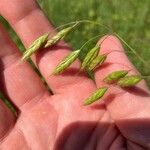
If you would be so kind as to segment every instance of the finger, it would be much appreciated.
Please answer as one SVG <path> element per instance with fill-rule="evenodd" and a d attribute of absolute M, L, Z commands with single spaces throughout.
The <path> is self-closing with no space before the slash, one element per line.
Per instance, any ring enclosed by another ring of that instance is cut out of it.
<path fill-rule="evenodd" d="M 106 95 L 105 102 L 108 110 L 109 110 L 112 117 L 116 122 L 119 128 L 124 135 L 126 137 L 132 141 L 136 143 L 140 143 L 141 145 L 148 144 L 148 137 L 150 140 L 150 135 L 149 133 L 145 133 L 146 130 L 150 130 L 150 121 L 148 121 L 150 118 L 149 116 L 150 112 L 150 95 L 149 91 L 146 86 L 144 80 L 141 82 L 136 86 L 129 90 L 122 89 L 118 87 L 112 85 L 108 90 L 109 91 Z M 95 72 L 95 74 L 97 86 L 102 86 L 106 84 L 101 80 L 110 73 L 117 70 L 128 70 L 132 69 L 133 70 L 128 73 L 131 74 L 138 74 L 137 70 L 135 69 L 128 59 L 124 52 L 123 48 L 121 44 L 117 38 L 113 36 L 109 36 L 102 44 L 101 53 L 107 53 L 114 50 L 120 50 L 120 52 L 113 52 L 109 54 L 107 59 L 104 65 Z M 144 135 L 142 136 L 137 136 L 139 135 Z M 138 125 L 136 124 L 138 121 Z"/>
<path fill-rule="evenodd" d="M 6 18 L 20 37 L 27 48 L 37 37 L 47 32 L 54 32 L 53 28 L 50 24 L 47 19 L 39 8 L 34 0 L 27 0 L 22 2 L 21 0 L 16 0 L 10 1 L 6 3 L 6 1 L 2 0 L 0 4 L 1 9 L 0 11 L 2 15 Z M 43 51 L 39 52 L 34 59 L 32 56 L 34 62 L 39 69 L 41 73 L 54 93 L 58 92 L 62 92 L 63 89 L 67 90 L 71 89 L 70 87 L 75 84 L 78 83 L 82 83 L 85 87 L 85 85 L 90 86 L 88 85 L 92 83 L 90 82 L 89 84 L 87 77 L 78 75 L 74 75 L 72 74 L 76 74 L 79 68 L 79 62 L 74 63 L 67 73 L 66 73 L 62 75 L 55 76 L 51 75 L 54 69 L 59 62 L 70 52 L 70 48 L 64 42 L 60 42 L 60 43 L 53 47 Z M 7 7 L 5 6 L 9 6 L 9 8 Z"/>
<path fill-rule="evenodd" d="M 111 36 L 105 36 L 97 43 L 102 45 L 101 46 L 100 54 L 106 54 L 107 56 L 105 63 L 100 67 L 102 68 L 97 69 L 95 73 L 97 82 L 96 80 L 97 85 L 104 84 L 103 81 L 104 77 L 106 76 L 113 71 L 122 70 L 127 70 L 131 72 L 132 73 L 137 73 L 137 71 L 136 69 L 129 60 L 125 53 L 123 48 L 119 40 L 114 36 L 110 35 Z M 102 44 L 101 43 L 101 41 L 103 41 Z M 104 42 L 103 40 L 104 38 Z"/>
<path fill-rule="evenodd" d="M 42 82 L 38 76 L 33 70 L 28 63 L 20 63 L 20 59 L 21 57 L 19 51 L 14 44 L 10 39 L 5 29 L 0 24 L 0 43 L 1 47 L 0 54 L 0 69 L 1 67 L 0 74 L 0 87 L 1 89 L 6 95 L 16 106 L 20 107 L 24 105 L 25 103 L 29 103 L 32 100 L 37 99 L 46 92 L 46 90 Z"/>
<path fill-rule="evenodd" d="M 0 120 L 1 118 L 0 125 L 0 139 L 3 139 L 5 136 L 6 135 L 10 132 L 13 127 L 15 123 L 16 117 L 15 119 L 15 115 L 10 111 L 10 108 L 9 110 L 7 106 L 6 108 L 6 106 L 2 101 L 0 98 Z"/>

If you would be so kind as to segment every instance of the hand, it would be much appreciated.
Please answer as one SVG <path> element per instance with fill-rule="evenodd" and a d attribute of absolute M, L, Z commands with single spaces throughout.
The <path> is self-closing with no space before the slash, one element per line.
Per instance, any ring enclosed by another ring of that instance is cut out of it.
<path fill-rule="evenodd" d="M 40 78 L 27 62 L 20 62 L 21 55 L 8 36 L 7 33 L 1 24 L 0 29 L 0 44 L 1 48 L 0 53 L 0 63 L 1 67 L 0 82 L 0 88 L 5 94 L 16 106 L 21 114 L 16 118 L 6 106 L 0 101 L 0 136 L 1 140 L 0 147 L 1 150 L 79 150 L 86 150 L 109 150 L 107 149 L 116 150 L 135 150 L 150 149 L 150 99 L 149 92 L 144 81 L 140 82 L 136 87 L 131 90 L 126 90 L 115 87 L 109 88 L 108 92 L 101 102 L 98 102 L 90 106 L 83 106 L 83 100 L 89 96 L 96 88 L 104 85 L 102 79 L 110 72 L 122 69 L 133 69 L 132 73 L 138 73 L 128 60 L 118 39 L 112 36 L 110 36 L 103 42 L 101 52 L 106 53 L 118 48 L 121 52 L 113 52 L 109 54 L 106 63 L 99 69 L 95 72 L 96 84 L 94 83 L 83 74 L 75 75 L 79 68 L 79 61 L 75 62 L 63 75 L 56 76 L 50 75 L 59 61 L 71 51 L 67 44 L 61 42 L 54 47 L 45 50 L 41 50 L 31 58 L 45 79 L 54 94 L 50 95 Z M 44 33 L 55 31 L 49 23 L 37 5 L 34 0 L 28 0 L 24 1 L 18 0 L 12 0 L 10 1 L 0 0 L 0 12 L 8 21 L 20 37 L 26 47 L 27 47 L 38 37 Z"/>

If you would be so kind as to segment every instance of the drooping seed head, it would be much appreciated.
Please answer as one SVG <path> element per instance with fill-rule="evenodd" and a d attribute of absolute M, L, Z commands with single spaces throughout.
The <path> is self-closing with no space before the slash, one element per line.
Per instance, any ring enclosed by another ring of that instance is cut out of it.
<path fill-rule="evenodd" d="M 22 60 L 26 60 L 30 58 L 31 55 L 41 48 L 43 48 L 43 47 L 47 41 L 48 39 L 49 34 L 45 34 L 41 36 L 32 43 L 29 47 L 24 53 L 22 59 Z"/>
<path fill-rule="evenodd" d="M 97 45 L 89 51 L 85 57 L 81 65 L 81 69 L 83 69 L 89 66 L 89 65 L 95 58 L 96 57 L 98 56 L 100 50 L 100 46 Z"/>
<path fill-rule="evenodd" d="M 117 86 L 118 85 L 121 87 L 131 87 L 135 85 L 141 81 L 142 79 L 143 78 L 138 75 L 130 75 L 132 76 L 127 76 L 123 78 L 122 78 L 117 82 Z"/>
<path fill-rule="evenodd" d="M 84 101 L 84 105 L 89 105 L 95 102 L 96 101 L 97 101 L 104 96 L 104 95 L 108 89 L 107 87 L 102 87 L 98 89 L 90 96 Z"/>
<path fill-rule="evenodd" d="M 57 75 L 61 73 L 65 70 L 77 59 L 80 52 L 80 48 L 79 50 L 76 50 L 72 52 L 61 61 L 56 67 L 53 73 L 55 75 Z"/>
<path fill-rule="evenodd" d="M 58 32 L 58 33 L 48 40 L 44 47 L 46 48 L 51 46 L 55 44 L 66 37 L 72 30 L 75 26 L 76 25 L 69 27 L 68 27 Z"/>
<path fill-rule="evenodd" d="M 103 81 L 108 84 L 110 84 L 116 82 L 121 78 L 125 77 L 128 73 L 129 72 L 125 70 L 121 70 L 119 71 L 115 71 L 109 74 L 105 77 Z"/>
<path fill-rule="evenodd" d="M 89 64 L 88 69 L 90 71 L 94 70 L 103 64 L 107 57 L 107 55 L 103 54 L 105 55 L 101 55 L 97 56 L 94 60 L 93 58 L 93 61 Z"/>

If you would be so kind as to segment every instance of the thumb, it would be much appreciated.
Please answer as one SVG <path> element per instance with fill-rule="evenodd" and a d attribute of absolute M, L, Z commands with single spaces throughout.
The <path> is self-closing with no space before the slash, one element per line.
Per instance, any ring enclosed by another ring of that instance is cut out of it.
<path fill-rule="evenodd" d="M 139 83 L 139 84 L 132 88 L 128 89 L 123 89 L 119 87 L 113 85 L 109 88 L 105 98 L 104 99 L 108 111 L 109 111 L 112 118 L 116 124 L 121 133 L 128 139 L 133 142 L 150 148 L 150 93 L 146 85 L 144 80 Z M 101 49 L 100 53 L 108 53 L 108 56 L 104 65 L 95 72 L 95 77 L 96 83 L 98 87 L 105 85 L 102 80 L 106 76 L 110 73 L 114 71 L 123 70 L 132 70 L 128 73 L 131 74 L 138 74 L 137 70 L 135 68 L 128 59 L 124 52 L 124 50 L 120 42 L 116 37 L 112 36 L 103 37 L 106 39 L 102 42 Z"/>

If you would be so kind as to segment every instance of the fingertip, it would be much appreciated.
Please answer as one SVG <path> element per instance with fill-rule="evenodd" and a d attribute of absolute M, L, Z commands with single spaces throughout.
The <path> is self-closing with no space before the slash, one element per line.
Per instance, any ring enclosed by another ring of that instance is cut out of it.
<path fill-rule="evenodd" d="M 123 47 L 120 41 L 116 36 L 112 35 L 106 35 L 104 36 L 99 40 L 97 44 L 100 45 L 103 52 L 110 52 L 114 50 L 119 50 L 124 51 Z"/>
<path fill-rule="evenodd" d="M 103 36 L 98 42 L 98 46 L 99 44 L 101 48 L 100 53 L 101 54 L 106 54 L 107 56 L 106 62 L 108 63 L 115 64 L 123 64 L 121 65 L 126 66 L 130 68 L 130 67 L 134 67 L 133 66 L 127 56 L 124 49 L 122 44 L 120 40 L 114 35 L 107 35 Z"/>

